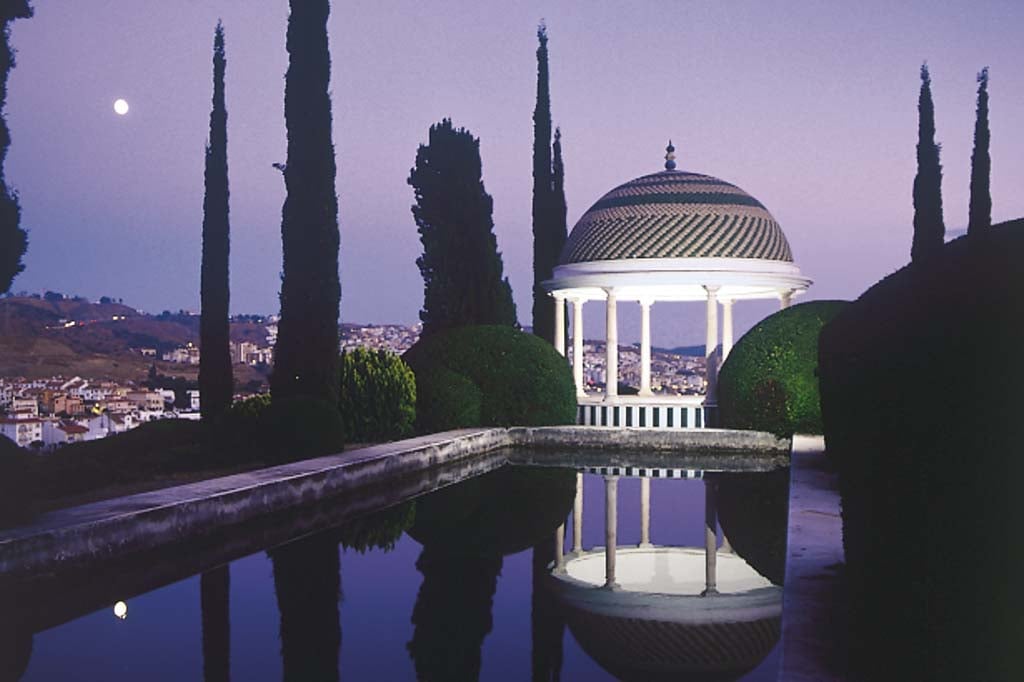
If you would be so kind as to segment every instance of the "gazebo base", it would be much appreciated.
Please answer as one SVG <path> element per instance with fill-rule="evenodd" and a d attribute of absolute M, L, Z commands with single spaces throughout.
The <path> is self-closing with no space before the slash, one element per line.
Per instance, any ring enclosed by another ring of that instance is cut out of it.
<path fill-rule="evenodd" d="M 707 422 L 703 396 L 619 396 L 612 398 L 578 398 L 577 424 L 592 426 L 615 426 L 619 427 L 676 429 L 685 428 L 706 428 Z"/>

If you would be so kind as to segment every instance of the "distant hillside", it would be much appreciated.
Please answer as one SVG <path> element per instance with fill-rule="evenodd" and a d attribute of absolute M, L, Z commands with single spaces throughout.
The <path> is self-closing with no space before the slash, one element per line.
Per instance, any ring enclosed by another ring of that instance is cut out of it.
<path fill-rule="evenodd" d="M 652 351 L 667 353 L 683 356 L 692 357 L 705 357 L 705 344 L 700 345 L 682 346 L 668 349 L 662 348 L 652 347 Z"/>
<path fill-rule="evenodd" d="M 116 303 L 97 303 L 68 299 L 55 301 L 23 297 L 0 298 L 0 376 L 46 377 L 55 374 L 126 379 L 143 378 L 153 360 L 141 357 L 138 348 L 153 348 L 159 354 L 189 343 L 199 344 L 199 316 L 186 313 L 165 313 L 155 316 L 144 314 L 128 306 Z M 231 324 L 231 339 L 237 341 L 250 341 L 262 346 L 266 345 L 265 325 L 249 322 Z M 175 375 L 193 375 L 198 368 L 156 362 L 163 373 Z M 248 377 L 249 371 L 237 367 L 236 372 Z"/>

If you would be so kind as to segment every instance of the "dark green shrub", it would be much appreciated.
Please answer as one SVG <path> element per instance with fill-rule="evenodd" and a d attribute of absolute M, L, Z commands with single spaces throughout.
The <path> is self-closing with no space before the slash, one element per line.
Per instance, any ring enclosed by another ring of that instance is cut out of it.
<path fill-rule="evenodd" d="M 1024 330 L 1018 315 L 1024 307 L 1024 219 L 991 228 L 985 240 L 958 239 L 946 244 L 925 262 L 908 265 L 872 287 L 822 330 L 820 348 L 821 401 L 827 448 L 839 467 L 850 630 L 839 638 L 850 645 L 851 679 L 1024 680 L 1023 613 L 1019 607 L 1024 546 L 1014 535 L 1024 522 L 1019 483 L 1024 479 L 1024 459 L 1019 456 L 1023 436 Z"/>
<path fill-rule="evenodd" d="M 19 524 L 28 520 L 33 516 L 32 501 L 31 461 L 35 456 L 25 451 L 5 436 L 0 436 L 0 527 Z"/>
<path fill-rule="evenodd" d="M 450 428 L 453 421 L 460 426 L 556 425 L 574 423 L 576 410 L 575 389 L 570 368 L 563 357 L 548 343 L 537 337 L 506 326 L 464 326 L 424 337 L 403 356 L 416 374 L 418 397 L 418 427 L 421 432 L 431 432 Z M 459 423 L 473 414 L 472 392 L 451 377 L 450 372 L 463 376 L 478 390 L 480 399 L 478 424 Z M 436 404 L 442 400 L 453 400 L 451 404 Z M 434 419 L 434 415 L 451 419 Z M 441 382 L 445 386 L 437 387 L 435 382 Z"/>
<path fill-rule="evenodd" d="M 822 433 L 817 371 L 818 353 L 818 336 L 822 327 L 849 304 L 843 301 L 813 301 L 782 310 L 759 323 L 740 339 L 730 353 L 719 374 L 718 397 L 720 426 L 729 428 L 762 430 L 787 438 L 794 433 Z"/>
<path fill-rule="evenodd" d="M 417 390 L 416 421 L 416 430 L 420 433 L 430 433 L 477 426 L 481 425 L 481 393 L 472 380 L 465 376 L 442 366 L 438 366 L 422 370 L 416 378 Z"/>
<path fill-rule="evenodd" d="M 263 462 L 274 463 L 288 462 L 341 452 L 345 441 L 345 431 L 341 416 L 335 404 L 322 399 L 304 396 L 298 396 L 273 401 L 261 414 L 257 431 L 261 435 L 260 449 Z"/>
<path fill-rule="evenodd" d="M 348 521 L 332 531 L 337 537 L 339 542 L 346 550 L 351 549 L 361 554 L 374 549 L 379 549 L 385 552 L 392 551 L 403 533 L 413 525 L 416 513 L 416 504 L 414 500 L 409 501 Z"/>
<path fill-rule="evenodd" d="M 371 350 L 359 348 L 341 354 L 341 383 L 339 397 L 339 407 L 345 428 L 346 437 L 353 442 L 375 442 L 404 438 L 412 435 L 416 411 L 416 381 L 412 370 L 397 356 L 385 350 Z"/>

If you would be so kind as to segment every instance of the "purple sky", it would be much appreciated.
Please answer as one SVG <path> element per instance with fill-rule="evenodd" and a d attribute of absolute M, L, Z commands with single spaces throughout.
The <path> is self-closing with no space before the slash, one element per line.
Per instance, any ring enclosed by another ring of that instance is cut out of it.
<path fill-rule="evenodd" d="M 909 259 L 920 62 L 930 62 L 943 167 L 947 230 L 961 230 L 966 223 L 977 70 L 990 65 L 994 220 L 1024 216 L 1024 52 L 1018 40 L 1024 9 L 1022 2 L 574 2 L 335 2 L 329 24 L 341 227 L 342 320 L 362 322 L 414 322 L 422 301 L 422 283 L 414 261 L 420 250 L 406 177 L 430 124 L 448 115 L 480 137 L 486 188 L 494 198 L 496 231 L 522 322 L 529 324 L 531 272 L 531 155 L 537 21 L 544 16 L 549 27 L 553 116 L 563 130 L 570 226 L 603 193 L 623 181 L 660 169 L 667 137 L 674 139 L 681 168 L 720 176 L 761 199 L 783 227 L 800 268 L 816 281 L 807 298 L 852 298 Z M 232 312 L 277 312 L 283 180 L 271 163 L 286 160 L 283 103 L 287 1 L 36 0 L 36 17 L 12 25 L 18 65 L 11 75 L 7 113 L 13 141 L 6 169 L 9 182 L 19 191 L 30 242 L 25 269 L 12 290 L 56 290 L 93 297 L 111 295 L 144 310 L 198 309 L 203 149 L 208 132 L 213 28 L 220 17 L 226 28 L 232 235 Z M 657 345 L 674 345 L 704 340 L 700 305 L 656 305 L 652 332 Z M 736 307 L 738 333 L 774 306 L 749 303 Z M 623 305 L 620 337 L 625 343 L 638 338 L 638 313 Z M 600 305 L 586 306 L 587 334 L 600 335 Z M 127 117 L 116 116 L 111 103 L 120 96 L 132 105 Z"/>

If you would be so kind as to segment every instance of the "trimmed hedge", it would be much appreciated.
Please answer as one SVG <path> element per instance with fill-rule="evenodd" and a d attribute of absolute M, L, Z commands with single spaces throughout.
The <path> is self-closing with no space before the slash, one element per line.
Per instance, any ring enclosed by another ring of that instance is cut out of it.
<path fill-rule="evenodd" d="M 787 438 L 796 433 L 822 433 L 817 371 L 818 357 L 818 336 L 823 326 L 841 312 L 850 303 L 830 300 L 808 302 L 782 310 L 761 321 L 741 338 L 730 353 L 719 374 L 718 393 L 719 420 L 722 427 L 766 431 Z"/>
<path fill-rule="evenodd" d="M 396 355 L 387 351 L 358 348 L 341 354 L 341 382 L 339 396 L 339 407 L 348 440 L 358 442 L 375 442 L 405 438 L 412 435 L 416 413 L 416 381 L 412 370 Z"/>
<path fill-rule="evenodd" d="M 25 451 L 7 437 L 0 435 L 0 527 L 12 525 L 29 520 L 33 515 L 33 497 L 28 486 L 28 473 L 33 455 Z"/>
<path fill-rule="evenodd" d="M 966 237 L 950 242 L 926 262 L 911 264 L 872 287 L 822 331 L 820 348 L 821 397 L 827 449 L 839 465 L 850 626 L 845 638 L 856 679 L 1024 680 L 1024 616 L 1020 576 L 1024 573 L 1024 545 L 1016 536 L 1024 521 L 1019 485 L 1024 478 L 1024 459 L 1020 456 L 1024 435 L 1024 327 L 1019 318 L 1024 302 L 1024 220 L 995 227 L 975 239 Z"/>
<path fill-rule="evenodd" d="M 574 423 L 576 410 L 575 391 L 571 370 L 563 357 L 548 343 L 536 336 L 505 326 L 463 326 L 421 338 L 403 357 L 417 376 L 417 429 L 422 433 L 472 426 L 535 426 L 569 424 Z M 475 392 L 464 381 L 453 378 L 453 373 L 469 381 Z M 479 417 L 475 415 L 479 399 Z"/>

